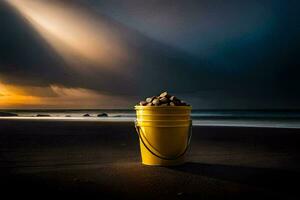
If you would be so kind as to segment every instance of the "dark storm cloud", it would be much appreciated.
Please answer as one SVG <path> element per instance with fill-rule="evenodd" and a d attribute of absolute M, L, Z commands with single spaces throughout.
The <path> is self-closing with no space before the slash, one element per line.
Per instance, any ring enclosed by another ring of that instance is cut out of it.
<path fill-rule="evenodd" d="M 260 83 L 263 79 L 271 86 L 268 82 L 276 83 L 280 79 L 285 78 L 281 72 L 286 71 L 295 70 L 299 63 L 296 56 L 299 45 L 299 29 L 296 24 L 298 4 L 284 1 L 200 1 L 188 0 L 183 2 L 171 0 L 163 1 L 149 1 L 143 2 L 136 0 L 129 0 L 124 3 L 116 3 L 120 1 L 94 1 L 90 0 L 96 5 L 100 5 L 98 9 L 117 20 L 144 33 L 145 34 L 158 40 L 163 41 L 197 55 L 209 62 L 209 67 L 214 69 L 216 76 L 219 72 L 224 79 L 232 78 L 233 82 L 247 80 L 252 80 Z M 237 74 L 241 76 L 234 81 Z"/>
<path fill-rule="evenodd" d="M 99 69 L 94 69 L 94 73 L 89 73 L 85 74 L 65 66 L 67 65 L 42 38 L 27 22 L 8 6 L 2 3 L 1 10 L 1 22 L 3 30 L 0 37 L 1 51 L 0 57 L 1 67 L 1 80 L 7 83 L 33 85 L 46 86 L 50 84 L 61 84 L 68 87 L 82 87 L 115 94 L 128 94 L 130 95 L 144 91 L 144 87 L 158 91 L 158 87 L 169 88 L 181 81 L 185 81 L 185 84 L 192 86 L 194 84 L 197 77 L 194 70 L 189 67 L 193 66 L 196 58 L 193 58 L 186 53 L 175 49 L 169 46 L 149 38 L 134 30 L 128 28 L 104 16 L 100 16 L 99 20 L 108 24 L 113 28 L 121 32 L 120 36 L 126 43 L 130 53 L 134 54 L 135 60 L 133 63 L 125 63 L 120 67 L 124 70 L 121 74 Z M 183 91 L 187 90 L 185 86 L 178 85 L 177 89 Z M 133 72 L 135 74 L 129 74 L 125 71 Z M 192 77 L 189 81 L 190 76 Z"/>
<path fill-rule="evenodd" d="M 3 2 L 0 3 L 0 22 L 1 26 L 0 41 L 0 80 L 8 83 L 26 85 L 47 86 L 51 84 L 59 84 L 69 87 L 81 87 L 97 90 L 105 93 L 131 95 L 146 95 L 164 90 L 182 94 L 195 99 L 196 107 L 201 107 L 199 99 L 204 99 L 212 102 L 210 107 L 257 107 L 260 103 L 262 107 L 272 107 L 272 99 L 278 101 L 274 107 L 287 107 L 289 103 L 300 99 L 299 87 L 300 83 L 298 65 L 299 29 L 296 25 L 297 11 L 298 5 L 294 5 L 284 1 L 189 1 L 148 1 L 130 0 L 126 1 L 104 0 L 99 1 L 93 0 L 83 1 L 77 0 L 81 3 L 82 9 L 86 9 L 100 21 L 106 23 L 118 32 L 121 40 L 126 42 L 128 53 L 136 59 L 120 64 L 122 69 L 127 69 L 120 73 L 115 73 L 99 68 L 95 69 L 90 73 L 83 73 L 72 69 L 16 11 Z M 292 107 L 300 107 L 300 103 L 292 103 Z M 222 103 L 222 98 L 226 101 L 231 103 Z"/>

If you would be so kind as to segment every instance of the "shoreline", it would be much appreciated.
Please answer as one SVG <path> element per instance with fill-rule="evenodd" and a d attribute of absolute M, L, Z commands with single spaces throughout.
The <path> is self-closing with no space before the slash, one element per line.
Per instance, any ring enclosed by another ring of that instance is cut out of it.
<path fill-rule="evenodd" d="M 247 127 L 252 128 L 250 127 L 263 128 L 272 128 L 293 129 L 300 129 L 300 120 L 293 120 L 285 119 L 287 120 L 257 119 L 193 119 L 193 126 L 197 126 L 228 127 Z M 0 121 L 2 120 L 29 121 L 84 121 L 96 122 L 115 123 L 119 122 L 130 123 L 134 123 L 136 117 L 22 117 L 18 116 L 16 117 L 0 117 Z"/>

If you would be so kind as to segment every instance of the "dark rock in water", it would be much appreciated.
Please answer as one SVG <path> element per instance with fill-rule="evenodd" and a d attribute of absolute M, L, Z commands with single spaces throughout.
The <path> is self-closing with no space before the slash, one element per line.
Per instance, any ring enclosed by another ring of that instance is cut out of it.
<path fill-rule="evenodd" d="M 106 113 L 100 113 L 102 114 L 98 114 L 97 117 L 108 117 L 108 114 Z"/>
<path fill-rule="evenodd" d="M 52 117 L 48 114 L 37 114 L 36 117 Z"/>
<path fill-rule="evenodd" d="M 2 117 L 6 117 L 19 116 L 16 114 L 12 113 L 0 112 L 0 116 Z"/>
<path fill-rule="evenodd" d="M 71 117 L 71 115 L 67 115 L 64 117 Z"/>
<path fill-rule="evenodd" d="M 84 114 L 83 117 L 90 117 L 90 115 L 88 114 Z"/>

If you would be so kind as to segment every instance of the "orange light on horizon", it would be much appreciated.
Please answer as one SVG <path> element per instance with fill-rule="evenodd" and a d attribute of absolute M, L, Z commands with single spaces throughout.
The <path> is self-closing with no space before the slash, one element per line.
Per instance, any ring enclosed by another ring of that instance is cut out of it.
<path fill-rule="evenodd" d="M 111 96 L 107 94 L 102 94 L 96 91 L 82 88 L 67 88 L 63 86 L 53 85 L 48 86 L 44 87 L 32 86 L 19 86 L 4 84 L 0 82 L 0 102 L 0 109 L 3 108 L 94 108 L 98 107 L 105 108 L 110 108 L 115 105 L 118 106 L 127 106 L 131 104 L 121 97 L 115 96 Z"/>
<path fill-rule="evenodd" d="M 33 96 L 26 94 L 20 89 L 14 86 L 6 85 L 0 83 L 0 108 L 4 108 L 17 107 L 25 105 L 35 105 L 41 103 L 41 101 L 39 97 Z"/>

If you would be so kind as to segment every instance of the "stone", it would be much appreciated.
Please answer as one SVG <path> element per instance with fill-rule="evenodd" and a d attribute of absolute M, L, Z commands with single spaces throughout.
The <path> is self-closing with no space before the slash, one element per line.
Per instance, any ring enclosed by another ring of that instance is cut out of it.
<path fill-rule="evenodd" d="M 175 96 L 171 96 L 170 99 L 170 101 L 174 101 L 178 100 Z"/>
<path fill-rule="evenodd" d="M 36 117 L 50 117 L 50 115 L 48 114 L 37 114 Z"/>
<path fill-rule="evenodd" d="M 159 99 L 161 103 L 168 103 L 169 101 L 170 100 L 166 97 L 162 97 Z"/>
<path fill-rule="evenodd" d="M 184 106 L 186 105 L 186 102 L 182 101 L 180 101 L 181 105 Z"/>
<path fill-rule="evenodd" d="M 160 105 L 160 100 L 156 98 L 157 99 L 155 99 L 151 102 L 156 106 Z"/>
<path fill-rule="evenodd" d="M 176 106 L 180 106 L 181 104 L 180 100 L 174 100 L 173 102 Z"/>
<path fill-rule="evenodd" d="M 166 92 L 164 92 L 160 94 L 159 97 L 167 97 L 168 95 L 168 93 Z"/>
<path fill-rule="evenodd" d="M 101 113 L 96 116 L 98 117 L 108 117 L 108 114 L 106 113 Z"/>
<path fill-rule="evenodd" d="M 146 106 L 148 104 L 147 101 L 142 101 L 138 104 L 141 106 Z"/>
<path fill-rule="evenodd" d="M 154 96 L 147 98 L 146 101 L 147 102 L 149 103 L 152 102 L 155 97 L 156 96 Z"/>
<path fill-rule="evenodd" d="M 138 104 L 138 105 L 143 106 L 189 106 L 186 102 L 182 101 L 175 96 L 168 94 L 168 92 L 166 91 L 164 92 L 163 92 L 158 96 L 154 96 L 146 98 L 146 101 L 140 101 Z"/>

